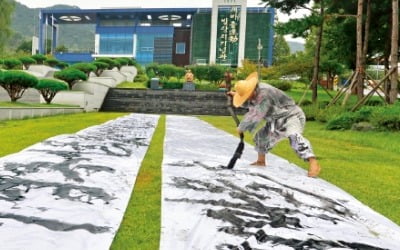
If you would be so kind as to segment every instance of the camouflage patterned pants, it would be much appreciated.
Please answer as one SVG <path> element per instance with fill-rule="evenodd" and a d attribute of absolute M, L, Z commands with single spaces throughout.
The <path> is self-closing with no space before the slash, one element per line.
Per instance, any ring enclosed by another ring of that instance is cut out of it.
<path fill-rule="evenodd" d="M 305 115 L 300 109 L 298 113 L 290 117 L 285 117 L 273 120 L 266 123 L 265 127 L 261 128 L 256 134 L 254 138 L 255 148 L 258 153 L 266 153 L 272 149 L 278 142 L 286 138 L 288 138 L 291 146 L 298 156 L 303 159 L 306 160 L 311 157 L 315 157 L 310 143 L 302 134 L 304 129 L 305 123 Z"/>

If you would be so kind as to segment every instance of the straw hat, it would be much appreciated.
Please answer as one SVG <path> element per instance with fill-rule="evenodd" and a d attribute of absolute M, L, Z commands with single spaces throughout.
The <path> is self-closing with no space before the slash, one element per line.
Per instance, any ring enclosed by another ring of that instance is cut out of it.
<path fill-rule="evenodd" d="M 233 104 L 235 107 L 239 107 L 250 97 L 254 90 L 258 82 L 258 74 L 257 72 L 253 72 L 244 80 L 242 80 L 238 81 L 235 85 L 235 90 L 236 88 L 235 94 L 233 97 Z"/>

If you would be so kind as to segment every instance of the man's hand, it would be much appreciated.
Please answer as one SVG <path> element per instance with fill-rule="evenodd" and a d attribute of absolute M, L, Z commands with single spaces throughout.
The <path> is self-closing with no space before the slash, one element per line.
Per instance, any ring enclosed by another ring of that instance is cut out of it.
<path fill-rule="evenodd" d="M 241 131 L 238 127 L 237 129 L 237 133 L 240 135 L 244 133 L 244 131 Z"/>
<path fill-rule="evenodd" d="M 235 95 L 235 91 L 230 91 L 226 92 L 226 95 L 233 97 Z"/>

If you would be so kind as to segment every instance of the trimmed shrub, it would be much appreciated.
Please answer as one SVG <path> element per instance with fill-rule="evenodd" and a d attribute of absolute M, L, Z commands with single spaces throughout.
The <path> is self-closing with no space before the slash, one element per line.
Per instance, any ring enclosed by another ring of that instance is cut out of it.
<path fill-rule="evenodd" d="M 75 63 L 77 64 L 73 64 L 70 68 L 78 69 L 79 70 L 85 73 L 88 78 L 91 72 L 95 72 L 97 69 L 97 68 L 94 64 L 90 63 Z"/>
<path fill-rule="evenodd" d="M 60 63 L 60 61 L 54 58 L 49 58 L 44 61 L 46 65 L 47 65 L 51 67 L 55 67 L 59 65 Z"/>
<path fill-rule="evenodd" d="M 317 116 L 318 116 L 319 110 L 318 106 L 314 105 L 307 105 L 303 107 L 302 108 L 305 114 L 307 122 L 308 121 L 315 121 Z"/>
<path fill-rule="evenodd" d="M 43 64 L 44 62 L 47 58 L 45 55 L 40 54 L 36 54 L 31 56 L 35 61 L 36 59 L 37 64 Z"/>
<path fill-rule="evenodd" d="M 3 64 L 5 69 L 11 70 L 14 69 L 22 69 L 22 65 L 23 65 L 21 61 L 17 59 L 13 58 L 8 58 L 10 59 L 4 59 Z"/>
<path fill-rule="evenodd" d="M 182 89 L 183 85 L 183 83 L 178 81 L 160 81 L 160 82 L 163 87 L 163 89 Z"/>
<path fill-rule="evenodd" d="M 213 83 L 218 86 L 224 79 L 224 74 L 227 69 L 225 66 L 217 65 L 210 65 L 208 70 L 208 74 L 206 80 L 211 81 L 209 82 Z"/>
<path fill-rule="evenodd" d="M 329 130 L 346 130 L 351 128 L 354 122 L 355 124 L 356 120 L 356 116 L 355 113 L 347 112 L 331 120 L 327 123 L 326 128 Z"/>
<path fill-rule="evenodd" d="M 36 60 L 31 57 L 20 57 L 19 59 L 22 63 L 25 69 L 27 69 L 31 66 L 30 65 L 38 63 L 36 61 Z"/>
<path fill-rule="evenodd" d="M 208 66 L 204 65 L 195 65 L 197 66 L 189 67 L 189 68 L 197 79 L 201 82 L 203 80 L 207 79 L 208 77 Z"/>
<path fill-rule="evenodd" d="M 195 84 L 195 88 L 196 90 L 209 91 L 218 91 L 219 89 L 219 87 L 214 84 Z"/>
<path fill-rule="evenodd" d="M 380 130 L 400 130 L 400 105 L 395 105 L 387 106 L 383 107 L 375 108 L 370 118 L 372 124 Z"/>
<path fill-rule="evenodd" d="M 110 65 L 106 63 L 101 61 L 95 61 L 91 63 L 96 67 L 96 71 L 95 69 L 94 73 L 97 74 L 95 75 L 99 77 L 105 69 L 106 70 L 109 66 Z"/>
<path fill-rule="evenodd" d="M 290 81 L 282 80 L 268 80 L 268 82 L 267 83 L 283 91 L 288 91 L 290 90 L 292 86 Z"/>
<path fill-rule="evenodd" d="M 65 82 L 53 79 L 40 79 L 38 83 L 35 87 L 40 93 L 48 105 L 49 104 L 50 104 L 52 100 L 59 91 L 68 89 L 68 84 Z"/>
<path fill-rule="evenodd" d="M 8 70 L 10 71 L 5 71 L 1 73 L 0 80 L 0 86 L 4 88 L 7 92 L 10 97 L 11 101 L 14 102 L 21 98 L 25 90 L 29 88 L 34 87 L 38 84 L 38 79 L 34 76 L 22 71 L 14 70 Z"/>
<path fill-rule="evenodd" d="M 108 69 L 111 70 L 115 67 L 117 67 L 117 65 L 116 61 L 112 60 L 114 59 L 108 58 L 99 58 L 97 59 L 96 60 L 96 61 L 101 62 L 107 63 L 108 65 Z"/>
<path fill-rule="evenodd" d="M 68 68 L 54 73 L 54 77 L 58 79 L 62 80 L 68 83 L 69 87 L 69 89 L 72 89 L 73 85 L 77 82 L 81 80 L 87 80 L 87 77 L 85 73 L 77 69 L 73 68 Z"/>
<path fill-rule="evenodd" d="M 134 80 L 134 82 L 140 82 L 147 83 L 149 81 L 149 77 L 148 79 L 147 75 L 143 74 L 140 74 L 136 76 Z"/>

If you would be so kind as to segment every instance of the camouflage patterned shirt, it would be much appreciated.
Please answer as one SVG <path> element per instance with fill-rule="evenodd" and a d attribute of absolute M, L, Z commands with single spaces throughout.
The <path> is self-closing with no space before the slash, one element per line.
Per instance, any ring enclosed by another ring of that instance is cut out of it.
<path fill-rule="evenodd" d="M 285 118 L 289 118 L 303 112 L 295 103 L 293 99 L 288 96 L 282 91 L 268 84 L 264 83 L 260 83 L 256 89 L 256 95 L 252 99 L 247 102 L 249 111 L 245 115 L 238 128 L 242 131 L 247 131 L 254 132 L 254 131 L 259 123 L 264 120 L 268 122 L 278 119 Z"/>

